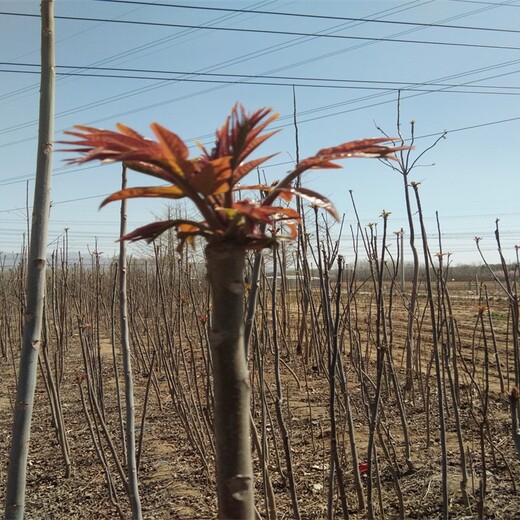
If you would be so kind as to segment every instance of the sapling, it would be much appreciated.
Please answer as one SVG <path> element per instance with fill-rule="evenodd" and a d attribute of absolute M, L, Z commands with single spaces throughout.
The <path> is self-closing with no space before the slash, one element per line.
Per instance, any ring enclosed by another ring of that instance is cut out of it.
<path fill-rule="evenodd" d="M 33 210 L 27 272 L 26 295 L 27 299 L 23 317 L 23 334 L 12 432 L 12 436 L 5 496 L 5 519 L 24 519 L 25 502 L 26 474 L 38 362 L 38 354 L 40 348 L 46 286 L 46 252 L 49 216 L 51 204 L 51 185 L 54 131 L 54 101 L 55 79 L 54 34 L 54 0 L 43 0 L 41 4 L 41 66 L 38 143 Z"/>
<path fill-rule="evenodd" d="M 147 139 L 135 131 L 121 124 L 113 131 L 81 126 L 67 133 L 77 139 L 65 143 L 73 146 L 69 151 L 82 154 L 69 163 L 84 163 L 89 161 L 122 162 L 128 168 L 167 182 L 167 186 L 125 188 L 111 195 L 102 202 L 101 206 L 114 201 L 139 197 L 190 198 L 203 220 L 174 219 L 148 224 L 122 236 L 121 240 L 141 240 L 152 241 L 168 230 L 175 229 L 180 251 L 186 242 L 191 243 L 199 236 L 207 240 L 205 251 L 211 294 L 210 348 L 212 357 L 213 382 L 215 402 L 214 421 L 218 507 L 218 517 L 222 519 L 254 519 L 253 476 L 250 443 L 250 387 L 247 358 L 244 342 L 244 270 L 247 251 L 269 248 L 281 240 L 295 238 L 300 215 L 288 205 L 294 196 L 302 198 L 327 211 L 336 219 L 337 214 L 333 204 L 321 194 L 295 184 L 300 175 L 310 169 L 340 168 L 335 160 L 357 157 L 394 158 L 394 152 L 404 148 L 383 146 L 388 138 L 363 139 L 320 150 L 317 154 L 301 161 L 275 186 L 239 184 L 245 176 L 273 156 L 248 159 L 258 147 L 276 132 L 265 130 L 278 116 L 266 107 L 248 114 L 238 103 L 217 133 L 214 147 L 210 150 L 199 144 L 201 155 L 190 160 L 187 146 L 178 136 L 157 123 L 150 125 L 157 140 Z M 258 190 L 260 198 L 237 200 L 235 193 Z"/>

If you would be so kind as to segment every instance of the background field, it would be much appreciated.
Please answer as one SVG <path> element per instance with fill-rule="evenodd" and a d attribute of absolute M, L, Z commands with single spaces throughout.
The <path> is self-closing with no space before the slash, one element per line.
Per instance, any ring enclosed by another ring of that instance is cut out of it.
<path fill-rule="evenodd" d="M 502 279 L 493 280 L 488 271 L 453 272 L 434 261 L 432 299 L 439 363 L 436 369 L 425 270 L 420 271 L 418 300 L 408 336 L 410 279 L 401 292 L 399 264 L 371 249 L 370 261 L 354 259 L 345 266 L 324 231 L 321 254 L 310 241 L 306 244 L 311 262 L 298 257 L 298 244 L 278 249 L 276 259 L 279 276 L 273 279 L 273 254 L 265 255 L 256 316 L 249 347 L 255 433 L 253 437 L 258 509 L 263 518 L 343 518 L 345 504 L 352 518 L 440 518 L 443 500 L 442 483 L 446 481 L 445 498 L 452 518 L 519 518 L 518 485 L 520 466 L 512 435 L 510 393 L 515 384 L 514 299 L 509 298 Z M 50 262 L 44 347 L 42 351 L 28 473 L 27 518 L 128 518 L 129 508 L 120 473 L 124 473 L 120 407 L 122 376 L 117 325 L 117 263 L 94 252 L 89 258 L 73 257 L 64 247 L 56 249 Z M 129 266 L 129 304 L 140 456 L 139 477 L 145 519 L 215 518 L 214 456 L 208 338 L 208 290 L 197 250 L 190 250 L 180 257 L 171 251 L 172 242 L 165 238 L 148 259 L 132 259 Z M 2 453 L 8 453 L 24 295 L 25 266 L 22 255 L 16 268 L 1 270 L 0 346 L 1 350 L 0 423 Z M 411 364 L 407 373 L 406 338 L 411 337 Z M 441 436 L 438 399 L 442 399 L 444 423 Z M 368 444 L 374 444 L 374 462 L 368 466 Z M 71 477 L 65 478 L 66 466 L 64 452 L 70 459 Z"/>

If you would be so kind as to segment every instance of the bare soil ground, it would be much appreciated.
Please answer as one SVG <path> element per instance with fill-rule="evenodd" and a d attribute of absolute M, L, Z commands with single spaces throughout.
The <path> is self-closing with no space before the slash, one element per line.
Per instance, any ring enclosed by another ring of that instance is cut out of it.
<path fill-rule="evenodd" d="M 70 443 L 73 471 L 72 478 L 65 478 L 61 454 L 52 423 L 46 391 L 40 378 L 36 396 L 28 472 L 26 520 L 63 519 L 111 519 L 120 517 L 110 500 L 104 472 L 94 448 L 81 403 L 76 377 L 82 366 L 79 342 L 73 341 L 67 354 L 65 375 L 61 389 L 65 422 Z M 209 519 L 217 517 L 214 484 L 199 455 L 188 440 L 185 429 L 171 403 L 167 382 L 159 376 L 158 387 L 162 406 L 152 390 L 144 434 L 142 458 L 139 473 L 144 518 L 149 520 L 170 519 Z M 509 520 L 520 519 L 520 464 L 514 449 L 507 395 L 502 393 L 497 379 L 494 375 L 490 381 L 490 399 L 488 417 L 490 439 L 485 442 L 487 469 L 482 469 L 477 421 L 479 408 L 460 410 L 470 478 L 468 485 L 472 508 L 468 509 L 462 504 L 460 488 L 460 451 L 452 416 L 448 416 L 448 483 L 451 518 L 468 520 L 479 517 L 477 506 L 484 470 L 487 488 L 482 518 Z M 287 415 L 301 517 L 309 520 L 326 518 L 329 475 L 329 444 L 328 383 L 324 375 L 309 367 L 304 375 L 300 358 L 293 356 L 286 361 L 298 378 L 283 373 L 288 396 Z M 407 519 L 438 519 L 441 513 L 441 475 L 439 435 L 434 427 L 428 439 L 426 414 L 421 396 L 407 394 L 405 404 L 409 423 L 414 471 L 408 471 L 404 463 L 402 433 L 395 404 L 389 401 L 382 411 L 382 420 L 388 432 L 400 471 L 398 480 Z M 475 368 L 475 377 L 482 378 L 483 349 L 472 350 L 478 302 L 464 283 L 451 291 L 465 357 Z M 0 448 L 3 455 L 0 477 L 3 492 L 5 486 L 15 384 L 11 361 L 3 360 L 0 364 Z M 346 355 L 345 360 L 347 375 L 354 382 L 351 388 L 359 457 L 364 460 L 368 437 L 366 413 Z M 270 467 L 279 520 L 294 518 L 287 484 L 277 470 L 277 455 L 272 449 Z M 398 518 L 398 502 L 393 478 L 386 464 L 381 464 L 382 493 L 374 493 L 374 500 L 383 503 L 386 519 Z M 107 371 L 105 405 L 107 420 L 116 436 L 117 404 L 114 396 L 110 354 L 107 349 L 104 360 Z M 504 348 L 507 325 L 507 302 L 495 298 L 491 303 L 499 348 Z M 137 411 L 141 411 L 147 378 L 145 374 L 135 374 Z M 359 511 L 353 487 L 348 485 L 348 499 L 351 519 L 366 518 L 366 512 Z M 119 483 L 118 494 L 125 518 L 131 517 L 124 491 Z M 473 392 L 469 379 L 463 375 L 461 389 L 468 395 Z M 431 350 L 425 338 L 423 367 L 426 371 Z M 404 318 L 394 324 L 396 337 L 403 332 Z M 334 503 L 338 518 L 342 518 L 340 504 Z M 345 439 L 345 426 L 341 425 L 340 438 Z M 260 489 L 261 475 L 257 465 L 257 480 Z M 266 511 L 263 502 L 259 499 L 259 511 Z M 435 391 L 433 379 L 430 384 L 433 400 Z M 433 406 L 430 419 L 434 422 L 436 412 Z M 506 354 L 502 351 L 502 361 L 506 364 Z M 345 478 L 348 483 L 353 478 L 346 473 Z"/>

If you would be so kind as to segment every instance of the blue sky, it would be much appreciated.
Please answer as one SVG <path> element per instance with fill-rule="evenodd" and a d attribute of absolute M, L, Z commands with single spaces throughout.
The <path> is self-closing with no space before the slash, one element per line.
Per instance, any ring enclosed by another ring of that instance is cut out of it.
<path fill-rule="evenodd" d="M 504 251 L 511 260 L 520 241 L 519 182 L 517 152 L 520 121 L 520 29 L 520 0 L 302 1 L 218 1 L 219 11 L 215 2 L 56 0 L 56 140 L 64 139 L 63 131 L 78 123 L 112 129 L 118 120 L 149 136 L 148 124 L 156 121 L 168 127 L 192 145 L 198 140 L 210 146 L 213 133 L 238 100 L 251 110 L 267 105 L 281 114 L 276 126 L 283 130 L 264 147 L 263 153 L 281 152 L 262 171 L 269 182 L 283 176 L 296 159 L 293 118 L 293 84 L 295 88 L 301 159 L 321 148 L 357 138 L 379 136 L 378 125 L 388 134 L 396 135 L 397 90 L 401 90 L 402 134 L 409 135 L 409 121 L 415 120 L 417 154 L 430 146 L 446 129 L 448 133 L 409 176 L 421 184 L 421 196 L 432 252 L 437 252 L 435 212 L 439 213 L 444 247 L 455 263 L 478 262 L 474 236 L 482 237 L 481 245 L 491 263 L 497 261 L 494 239 L 495 220 L 499 218 Z M 0 6 L 0 252 L 19 252 L 27 222 L 26 191 L 32 205 L 37 131 L 40 28 L 38 1 L 6 0 Z M 71 254 L 97 249 L 109 257 L 117 251 L 118 204 L 97 211 L 102 198 L 120 187 L 119 165 L 68 167 L 63 163 L 68 154 L 55 153 L 49 249 L 55 248 L 67 227 Z M 311 172 L 303 182 L 331 198 L 346 217 L 345 255 L 351 256 L 348 227 L 355 224 L 348 190 L 353 191 L 362 224 L 381 223 L 380 212 L 390 210 L 389 231 L 406 228 L 402 177 L 375 160 L 346 160 L 343 170 Z M 130 230 L 165 214 L 166 205 L 161 201 L 130 201 L 129 226 Z M 132 173 L 129 185 L 146 185 L 150 180 Z"/>

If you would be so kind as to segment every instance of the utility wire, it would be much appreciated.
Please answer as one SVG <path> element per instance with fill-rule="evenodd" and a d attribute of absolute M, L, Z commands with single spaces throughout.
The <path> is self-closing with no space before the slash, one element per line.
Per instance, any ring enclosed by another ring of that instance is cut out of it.
<path fill-rule="evenodd" d="M 462 3 L 477 4 L 481 4 L 490 6 L 509 7 L 520 7 L 519 5 L 515 5 L 507 3 L 500 3 L 484 1 L 470 0 L 449 0 L 449 1 Z"/>
<path fill-rule="evenodd" d="M 461 84 L 392 81 L 341 79 L 317 77 L 271 76 L 259 74 L 233 74 L 140 69 L 79 66 L 72 66 L 60 65 L 57 69 L 82 69 L 96 71 L 113 71 L 113 74 L 105 73 L 101 74 L 69 72 L 57 72 L 56 75 L 63 76 L 77 76 L 81 77 L 144 80 L 207 83 L 238 84 L 244 84 L 243 80 L 247 79 L 247 85 L 291 86 L 318 88 L 332 88 L 370 90 L 405 90 L 430 92 L 430 89 L 416 87 L 446 87 L 452 89 L 459 88 Z M 519 95 L 515 92 L 487 92 L 483 90 L 478 91 L 475 89 L 520 90 L 520 86 L 510 85 L 467 85 L 471 90 L 447 90 L 442 92 L 453 93 L 467 93 Z M 24 70 L 0 69 L 0 73 L 39 74 L 39 70 Z M 39 67 L 39 64 L 0 62 L 3 66 Z M 124 72 L 159 74 L 163 75 L 170 74 L 176 77 L 167 78 L 156 76 L 147 76 L 132 74 L 119 74 Z M 256 79 L 268 79 L 272 81 L 251 81 Z M 520 72 L 518 70 L 507 73 L 508 75 Z M 13 127 L 0 132 L 11 131 Z M 200 78 L 218 78 L 216 79 L 198 79 Z M 219 78 L 237 78 L 235 80 Z M 194 77 L 177 77 L 179 76 L 196 76 Z M 302 83 L 313 81 L 318 83 Z M 96 102 L 92 105 L 98 106 Z"/>
<path fill-rule="evenodd" d="M 383 105 L 396 102 L 392 99 L 376 102 L 349 109 L 305 119 L 300 119 L 299 123 L 303 124 L 322 119 Z M 361 98 L 333 104 L 326 106 L 307 110 L 298 115 L 316 113 L 335 108 L 376 98 L 389 93 L 394 93 L 396 89 L 389 90 Z M 127 116 L 142 111 L 162 106 L 173 101 L 166 101 L 153 104 L 119 113 L 115 116 Z M 437 90 L 429 90 L 417 92 L 413 94 L 403 96 L 402 99 L 407 99 L 422 95 L 436 93 L 445 93 L 442 88 Z M 0 149 L 6 147 L 27 142 L 34 139 L 23 138 L 0 145 Z M 516 117 L 515 118 L 499 120 L 495 123 L 486 123 L 476 126 L 485 126 L 518 120 L 520 118 Z M 206 134 L 195 138 L 198 142 L 213 137 L 213 134 Z M 84 123 L 91 126 L 107 119 L 105 117 Z M 284 128 L 291 125 L 291 123 L 283 123 L 272 128 L 277 129 Z M 174 100 L 177 101 L 191 97 L 191 95 L 186 95 Z M 278 121 L 286 120 L 293 116 L 281 116 Z M 62 128 L 59 132 L 66 130 Z M 399 89 L 402 90 L 412 90 L 410 89 Z M 430 135 L 440 135 L 440 133 Z M 420 140 L 420 137 L 415 138 Z"/>
<path fill-rule="evenodd" d="M 207 89 L 207 90 L 189 95 L 180 97 L 176 99 L 154 104 L 149 106 L 136 109 L 122 113 L 116 114 L 109 117 L 117 117 L 121 116 L 126 115 L 158 106 L 160 106 L 168 103 L 185 99 L 194 95 L 199 95 L 206 92 L 210 92 L 215 89 Z M 459 74 L 446 77 L 449 79 L 466 75 L 471 73 L 475 73 L 486 70 L 492 70 L 493 68 L 497 68 L 513 64 L 520 60 L 513 60 L 513 61 L 487 67 L 485 67 L 464 73 Z M 479 11 L 473 11 L 464 15 L 460 15 L 446 19 L 449 21 L 454 19 L 458 19 L 474 13 L 490 9 L 491 8 L 486 8 Z M 350 104 L 353 102 L 361 101 L 369 99 L 375 96 L 369 96 L 364 98 L 360 98 L 348 102 L 345 104 Z M 107 98 L 111 101 L 114 101 L 118 99 L 122 99 L 128 95 L 120 96 L 112 96 L 111 98 Z M 92 105 L 100 106 L 100 104 L 103 104 L 102 100 L 89 104 Z M 315 109 L 310 112 L 328 109 L 332 108 L 330 107 L 324 107 L 319 109 Z M 5 145 L 14 144 L 27 141 L 24 139 L 12 143 L 8 143 Z M 80 109 L 74 110 L 75 109 L 67 111 L 67 113 L 75 113 Z M 97 120 L 87 123 L 89 124 L 93 124 L 98 122 L 102 120 Z M 405 7 L 404 11 L 413 8 L 411 7 Z M 433 82 L 425 82 L 422 84 L 426 85 L 429 83 L 434 83 Z M 81 109 L 90 105 L 86 105 L 83 107 L 78 107 Z M 164 84 L 166 82 L 162 81 L 158 83 Z M 384 14 L 391 10 L 386 10 L 388 11 L 383 11 Z M 511 73 L 507 73 L 503 75 L 513 74 Z M 336 104 L 336 106 L 340 106 L 341 104 Z M 140 91 L 144 89 L 136 89 Z M 382 94 L 377 94 L 376 97 Z M 474 80 L 477 81 L 483 81 L 481 80 Z M 411 4 L 415 4 L 412 1 Z M 402 86 L 401 89 L 405 89 Z M 375 106 L 373 105 L 367 105 L 370 106 Z M 379 12 L 375 14 L 380 14 Z M 419 30 L 418 28 L 414 30 Z M 440 79 L 445 79 L 444 77 Z M 203 137 L 208 137 L 207 135 Z M 410 4 L 406 4 L 407 6 Z"/>
<path fill-rule="evenodd" d="M 112 119 L 124 116 L 176 102 L 200 95 L 206 92 L 212 92 L 215 87 L 204 90 L 187 94 L 176 98 L 144 106 L 120 113 L 110 115 L 103 118 L 89 121 L 84 124 L 90 125 L 96 124 L 107 119 Z M 419 83 L 417 86 L 427 86 L 436 83 L 459 78 L 474 74 L 490 71 L 514 65 L 520 63 L 520 59 L 500 63 L 489 66 L 482 67 Z M 394 92 L 397 89 L 388 89 L 376 94 L 353 99 L 348 101 L 320 107 L 299 113 L 299 116 L 321 111 L 329 110 L 337 107 L 365 101 L 377 98 Z M 104 100 L 99 100 L 65 111 L 58 113 L 56 117 L 58 118 L 77 113 L 89 108 L 94 107 L 98 108 L 107 103 L 126 98 L 127 94 L 108 97 Z M 457 87 L 469 87 L 471 84 L 507 76 L 517 73 L 519 71 L 512 71 L 504 73 L 480 78 L 469 82 L 459 83 Z M 1 130 L 0 134 L 9 132 L 25 128 L 37 122 L 37 120 L 18 124 Z M 25 138 L 1 144 L 0 148 L 18 144 L 29 141 Z M 442 87 L 436 90 L 430 90 L 416 94 L 418 95 L 440 92 L 444 92 L 447 87 Z M 360 108 L 368 108 L 382 104 L 393 102 L 393 100 L 370 105 L 365 105 Z M 202 136 L 195 138 L 200 141 L 212 137 L 212 133 Z M 278 121 L 282 121 L 293 116 L 281 116 Z M 399 90 L 407 90 L 407 85 L 399 86 Z M 236 83 L 245 84 L 249 83 L 245 81 Z M 413 95 L 405 96 L 405 98 L 413 97 Z M 59 132 L 65 130 L 63 127 Z"/>
<path fill-rule="evenodd" d="M 427 138 L 438 137 L 444 134 L 450 134 L 463 132 L 480 128 L 513 122 L 520 121 L 520 116 L 498 120 L 452 129 L 413 137 L 416 140 Z M 105 197 L 109 194 L 103 194 L 101 195 L 89 196 L 62 201 L 53 202 L 53 205 L 63 204 L 85 200 L 100 197 Z M 0 186 L 9 185 L 24 182 L 27 180 L 25 176 L 18 179 L 14 177 L 4 183 L 0 183 Z M 273 167 L 284 166 L 295 163 L 292 160 L 263 166 L 264 169 L 275 168 Z M 20 208 L 13 208 L 0 210 L 0 214 L 23 210 L 26 210 L 25 206 Z M 99 165 L 94 165 L 96 166 L 84 167 L 78 169 L 70 170 L 70 173 L 89 169 L 103 167 Z M 321 116 L 311 119 L 314 120 L 329 116 Z M 64 171 L 59 173 L 60 176 L 68 172 Z M 410 139 L 405 139 L 406 143 Z M 55 173 L 52 175 L 59 175 Z"/>
<path fill-rule="evenodd" d="M 297 45 L 308 41 L 308 39 L 299 37 L 283 44 L 274 45 L 262 50 L 246 54 L 230 60 L 225 61 L 197 72 L 218 70 L 219 67 L 249 61 L 254 57 L 258 57 Z M 168 82 L 160 81 L 155 84 L 150 86 L 132 90 L 123 94 L 116 96 L 112 96 L 103 100 L 95 102 L 97 105 L 104 104 L 110 101 L 122 99 L 167 86 Z M 341 53 L 355 50 L 379 42 L 366 42 L 356 46 L 302 61 L 268 72 L 271 73 L 302 65 Z M 389 14 L 396 14 L 416 8 L 432 1 L 421 2 L 415 0 L 397 8 L 387 9 L 373 14 L 374 19 L 381 19 Z M 441 22 L 459 19 L 474 14 L 494 8 L 487 7 L 464 14 L 444 19 Z M 103 60 L 92 65 L 97 65 L 111 61 L 117 57 L 129 54 L 133 54 L 143 47 L 138 47 L 124 53 L 120 53 L 111 58 Z M 211 92 L 226 86 L 221 84 L 220 86 L 205 90 L 193 95 L 198 95 Z M 421 30 L 421 28 L 415 28 L 407 31 L 391 35 L 389 36 L 399 36 Z M 145 47 L 154 46 L 165 39 L 161 39 L 146 45 Z M 220 17 L 209 23 L 215 23 L 224 19 L 224 17 Z M 356 24 L 349 24 L 350 27 L 364 24 L 360 22 Z M 259 4 L 253 4 L 252 7 L 254 7 Z M 86 108 L 92 104 L 83 106 Z"/>
<path fill-rule="evenodd" d="M 106 3 L 125 4 L 158 7 L 162 7 L 193 10 L 213 11 L 237 13 L 246 13 L 284 17 L 291 17 L 318 20 L 324 20 L 345 21 L 410 26 L 424 28 L 435 28 L 479 31 L 511 33 L 520 33 L 520 30 L 477 26 L 451 25 L 436 23 L 429 23 L 411 22 L 392 20 L 385 20 L 366 18 L 325 15 L 321 15 L 275 11 L 256 10 L 190 5 L 165 3 L 159 2 L 155 3 L 133 0 L 93 0 L 99 2 Z M 498 6 L 507 6 L 507 4 L 491 4 Z M 487 2 L 473 2 L 476 3 L 489 3 Z"/>
<path fill-rule="evenodd" d="M 307 42 L 309 39 L 300 37 L 284 43 L 271 46 L 257 51 L 247 53 L 232 59 L 225 60 L 210 67 L 204 68 L 194 72 L 214 71 L 224 66 L 236 65 L 245 61 L 250 62 L 252 59 L 276 52 L 281 49 L 286 50 L 291 47 Z M 160 81 L 150 86 L 134 89 L 119 95 L 109 97 L 83 106 L 83 108 L 87 108 L 93 105 L 100 106 L 109 102 L 122 99 L 165 87 L 169 83 L 164 81 Z M 149 43 L 144 46 L 140 46 L 125 52 L 117 54 L 111 57 L 94 63 L 89 65 L 98 65 L 111 62 L 117 58 L 129 56 L 148 48 L 155 47 L 160 44 L 182 36 L 182 34 L 159 39 Z M 374 19 L 380 19 L 384 16 L 405 12 L 431 2 L 432 0 L 413 0 L 397 8 L 386 9 L 373 14 Z M 354 50 L 361 47 L 374 44 L 378 42 L 366 42 L 343 51 Z M 218 87 L 214 87 L 195 94 L 196 95 L 208 93 L 221 88 L 225 88 L 225 84 Z M 206 24 L 207 25 L 221 21 L 225 21 L 231 17 L 219 17 Z M 19 91 L 15 91 L 0 97 L 0 100 L 15 95 Z M 274 2 L 260 2 L 247 7 L 253 7 L 265 5 Z M 307 61 L 310 62 L 321 59 L 319 56 Z M 362 25 L 362 22 L 357 24 L 349 24 L 350 27 Z M 301 65 L 299 63 L 294 63 L 290 68 Z M 416 31 L 421 29 L 415 29 L 405 32 L 407 33 Z M 67 113 L 75 113 L 73 108 Z M 65 112 L 62 112 L 56 116 L 59 117 Z M 59 77 L 58 81 L 63 80 L 63 77 Z M 400 33 L 392 36 L 400 35 L 406 33 Z M 191 32 L 186 30 L 185 35 Z M 448 20 L 460 18 L 459 16 Z M 39 84 L 35 84 L 36 89 Z M 276 70 L 283 70 L 284 68 Z"/>
<path fill-rule="evenodd" d="M 256 51 L 252 53 L 248 53 L 240 57 L 222 62 L 212 67 L 201 70 L 217 70 L 221 66 L 240 63 L 245 60 L 249 61 L 254 57 L 258 57 L 275 52 L 280 49 L 284 49 L 309 41 L 305 38 L 296 38 L 289 42 L 286 42 L 282 45 L 275 45 L 261 51 Z M 106 103 L 122 99 L 165 87 L 172 82 L 164 81 L 159 81 L 152 85 L 136 89 L 82 106 L 65 112 L 62 112 L 56 116 L 60 117 L 66 113 L 76 113 L 79 109 L 88 108 L 92 106 L 100 106 Z M 349 48 L 319 56 L 309 59 L 294 63 L 290 66 L 284 67 L 269 71 L 270 74 L 281 70 L 285 70 L 306 64 L 325 58 L 335 56 L 336 54 L 355 50 L 359 48 L 374 44 L 379 42 L 366 42 Z M 415 0 L 406 4 L 398 8 L 388 9 L 374 13 L 373 17 L 380 16 L 372 19 L 381 19 L 389 13 L 394 14 L 420 7 L 430 1 L 419 3 L 419 0 Z M 446 18 L 439 22 L 443 22 L 455 20 L 463 18 L 467 16 L 494 9 L 494 7 L 486 7 L 463 14 Z M 190 96 L 183 96 L 176 100 L 181 100 L 190 97 L 212 92 L 218 89 L 225 88 L 227 85 L 221 85 L 195 93 Z M 103 60 L 93 64 L 96 65 L 109 62 L 119 56 L 128 54 L 129 53 L 134 54 L 139 48 L 138 48 L 116 55 L 111 58 Z M 421 28 L 415 28 L 403 32 L 394 34 L 389 36 L 399 36 L 421 30 Z M 220 17 L 211 22 L 222 21 L 224 17 Z M 350 24 L 350 26 L 358 25 L 362 25 L 363 21 L 357 24 Z M 160 39 L 150 45 L 163 41 L 165 39 Z M 508 62 L 497 66 L 508 66 Z M 113 117 L 116 117 L 127 114 L 117 114 Z M 23 141 L 17 141 L 9 144 L 16 144 Z M 145 107 L 137 110 L 143 110 L 150 107 Z M 254 7 L 259 4 L 253 4 L 252 7 Z M 57 79 L 63 80 L 63 76 Z M 22 128 L 22 124 L 17 126 Z"/>
<path fill-rule="evenodd" d="M 197 31 L 191 30 L 186 30 L 176 34 L 163 37 L 145 44 L 142 44 L 138 46 L 116 54 L 107 58 L 101 59 L 89 65 L 100 65 L 105 64 L 140 53 L 142 54 L 143 50 L 147 50 L 154 49 L 161 45 L 194 33 Z M 39 88 L 39 82 L 23 89 L 18 89 L 12 92 L 0 96 L 0 101 L 22 93 L 35 90 Z M 221 16 L 209 21 L 205 25 L 208 27 L 218 22 L 228 21 L 241 15 L 229 15 Z M 274 2 L 264 0 L 250 5 L 249 7 L 261 6 L 268 5 Z M 74 37 L 89 30 L 90 28 L 80 31 L 76 31 Z M 139 9 L 132 10 L 114 18 L 119 18 L 125 14 L 129 14 Z M 68 78 L 61 77 L 57 80 L 62 82 Z M 99 24 L 92 27 L 93 28 L 103 24 Z M 74 79 L 72 77 L 68 79 Z M 72 36 L 66 37 L 71 38 Z"/>
<path fill-rule="evenodd" d="M 266 29 L 254 29 L 236 28 L 213 26 L 209 27 L 200 25 L 182 24 L 177 24 L 162 22 L 152 22 L 95 18 L 64 16 L 56 16 L 55 19 L 73 21 L 99 22 L 117 24 L 125 24 L 141 26 L 162 27 L 188 29 L 206 30 L 226 32 L 233 32 L 253 34 L 260 34 L 284 36 L 296 36 L 329 39 L 335 39 L 355 41 L 398 43 L 420 45 L 429 45 L 445 47 L 473 48 L 482 49 L 505 50 L 520 50 L 520 47 L 505 45 L 495 45 L 453 42 L 425 40 L 413 40 L 398 38 L 393 38 L 375 37 L 303 32 L 270 30 Z M 40 15 L 24 13 L 0 12 L 0 15 L 9 16 L 34 17 L 38 19 Z"/>

